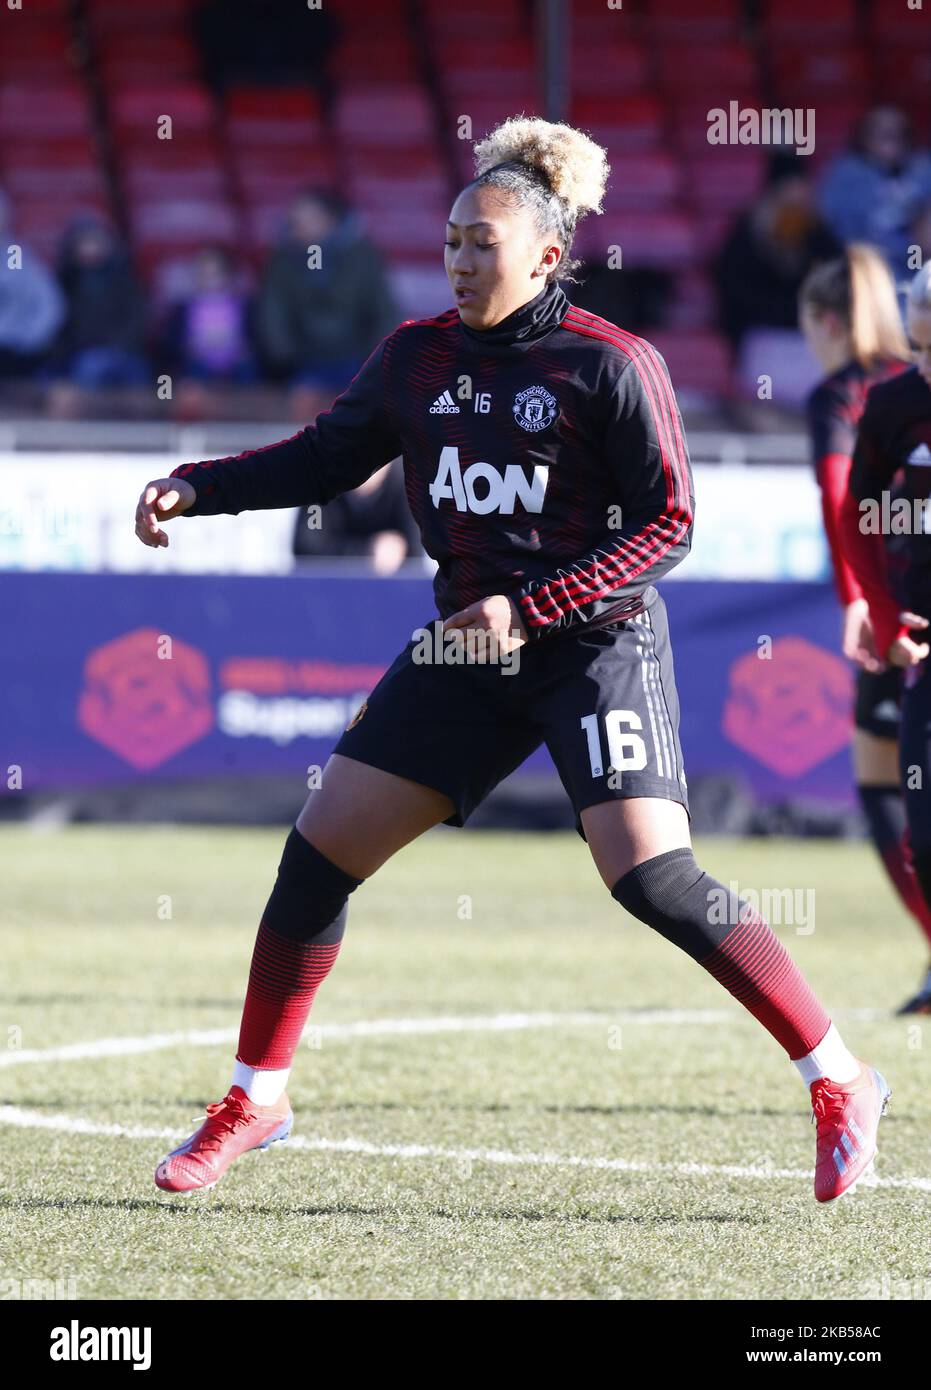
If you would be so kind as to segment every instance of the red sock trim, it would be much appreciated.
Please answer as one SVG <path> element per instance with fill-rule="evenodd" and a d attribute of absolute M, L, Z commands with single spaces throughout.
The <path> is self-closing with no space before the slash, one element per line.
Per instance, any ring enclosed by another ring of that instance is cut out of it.
<path fill-rule="evenodd" d="M 236 1059 L 255 1068 L 282 1069 L 291 1065 L 317 990 L 333 967 L 341 942 L 325 945 L 297 942 L 273 932 L 263 921 L 259 929 L 253 954 Z"/>
<path fill-rule="evenodd" d="M 745 917 L 701 964 L 721 984 L 770 1032 L 792 1057 L 798 1058 L 813 1050 L 828 1031 L 830 1019 L 796 966 L 767 923 L 754 913 Z"/>

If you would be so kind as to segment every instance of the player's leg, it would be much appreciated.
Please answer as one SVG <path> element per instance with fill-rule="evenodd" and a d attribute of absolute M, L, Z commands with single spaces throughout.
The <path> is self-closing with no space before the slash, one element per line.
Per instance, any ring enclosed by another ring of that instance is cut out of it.
<path fill-rule="evenodd" d="M 601 877 L 618 903 L 691 956 L 752 1013 L 785 1049 L 812 1091 L 812 1101 L 819 1118 L 819 1158 L 815 1193 L 824 1201 L 851 1187 L 875 1155 L 875 1132 L 888 1089 L 874 1069 L 864 1067 L 847 1049 L 832 1022 L 766 921 L 700 868 L 695 859 L 689 834 L 687 789 L 678 734 L 679 712 L 664 604 L 606 634 L 594 633 L 564 657 L 566 677 L 549 713 L 547 741 L 572 800 Z M 838 1115 L 857 1128 L 838 1141 Z"/>
<path fill-rule="evenodd" d="M 340 738 L 324 772 L 321 787 L 312 793 L 286 842 L 274 888 L 261 920 L 253 954 L 232 1084 L 225 1101 L 208 1109 L 207 1123 L 157 1170 L 156 1183 L 177 1192 L 213 1185 L 239 1153 L 287 1136 L 292 1118 L 284 1086 L 316 992 L 333 966 L 346 926 L 349 894 L 399 849 L 441 820 L 459 826 L 492 787 L 523 760 L 542 739 L 525 717 L 517 718 L 498 703 L 504 677 L 491 668 L 419 661 L 422 645 L 413 638 L 375 687 Z M 515 674 L 504 688 L 514 697 Z"/>
<path fill-rule="evenodd" d="M 903 903 L 931 944 L 931 913 L 914 870 L 899 768 L 899 740 L 904 672 L 895 667 L 879 673 L 859 672 L 856 687 L 853 763 L 858 796 L 873 842 L 887 872 Z M 909 1010 L 913 1000 L 904 1007 Z"/>
<path fill-rule="evenodd" d="M 168 1191 L 185 1192 L 212 1187 L 239 1154 L 288 1137 L 293 1119 L 285 1086 L 316 992 L 333 967 L 346 927 L 349 894 L 396 851 L 456 810 L 446 794 L 335 753 L 286 841 L 274 887 L 260 922 L 252 959 L 232 1080 L 225 1100 L 208 1108 L 205 1124 L 157 1167 L 156 1184 Z"/>

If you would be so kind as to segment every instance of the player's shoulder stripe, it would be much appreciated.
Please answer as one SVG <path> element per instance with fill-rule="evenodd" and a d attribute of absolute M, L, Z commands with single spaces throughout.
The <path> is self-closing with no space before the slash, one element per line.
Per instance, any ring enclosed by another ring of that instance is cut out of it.
<path fill-rule="evenodd" d="M 577 306 L 570 305 L 561 326 L 578 334 L 602 341 L 616 348 L 618 352 L 625 360 L 651 353 L 657 352 L 648 341 L 628 331 L 599 315 L 581 309 Z"/>
<path fill-rule="evenodd" d="M 419 319 L 409 319 L 402 322 L 395 331 L 415 327 L 435 327 L 446 328 L 459 321 L 458 307 L 454 306 L 447 310 L 435 315 Z"/>

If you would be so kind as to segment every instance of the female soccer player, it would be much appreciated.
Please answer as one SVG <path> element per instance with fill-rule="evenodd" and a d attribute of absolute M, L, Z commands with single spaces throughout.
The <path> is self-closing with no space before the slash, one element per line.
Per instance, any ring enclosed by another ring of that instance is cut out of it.
<path fill-rule="evenodd" d="M 457 196 L 447 226 L 445 263 L 456 305 L 433 318 L 403 323 L 378 346 L 331 409 L 288 441 L 230 459 L 187 465 L 145 487 L 137 509 L 136 533 L 146 545 L 166 545 L 165 518 L 326 502 L 403 454 L 408 498 L 426 550 L 438 563 L 435 587 L 443 648 L 452 632 L 483 661 L 421 660 L 425 644 L 416 632 L 352 719 L 285 844 L 277 879 L 258 930 L 232 1083 L 195 1134 L 158 1165 L 156 1183 L 171 1192 L 212 1186 L 241 1152 L 287 1137 L 293 1122 L 285 1083 L 315 992 L 333 965 L 345 927 L 348 896 L 396 851 L 439 821 L 460 826 L 485 795 L 545 740 L 602 879 L 620 905 L 692 956 L 745 1006 L 785 1049 L 809 1087 L 819 1133 L 814 1191 L 823 1202 L 846 1192 L 874 1161 L 878 1123 L 890 1091 L 879 1072 L 855 1058 L 770 928 L 745 903 L 721 914 L 728 892 L 699 867 L 692 852 L 674 676 L 664 604 L 653 586 L 689 549 L 693 512 L 691 473 L 680 417 L 664 362 L 649 343 L 569 303 L 560 283 L 579 263 L 568 260 L 577 220 L 601 207 L 608 170 L 603 149 L 574 127 L 520 117 L 507 120 L 474 148 L 476 176 Z"/>
<path fill-rule="evenodd" d="M 843 654 L 859 664 L 856 686 L 853 762 L 858 794 L 876 849 L 899 895 L 931 943 L 931 914 L 911 864 L 904 802 L 898 773 L 898 734 L 904 673 L 900 667 L 883 665 L 876 656 L 867 602 L 841 546 L 840 511 L 848 488 L 856 430 L 870 387 L 903 371 L 910 351 L 901 323 L 894 281 L 882 256 L 872 247 L 853 243 L 842 258 L 822 264 L 811 272 L 800 290 L 800 321 L 807 343 L 827 374 L 808 399 L 808 418 L 815 466 L 838 596 L 844 609 Z M 931 969 L 919 990 L 898 1012 L 921 1012 L 931 1008 Z M 886 537 L 886 551 L 891 571 L 898 561 L 897 537 Z"/>
<path fill-rule="evenodd" d="M 848 490 L 841 511 L 842 543 L 868 604 L 877 657 L 904 672 L 899 758 L 913 866 L 927 906 L 931 909 L 931 801 L 927 792 L 931 773 L 931 682 L 927 667 L 929 645 L 911 634 L 927 630 L 931 613 L 931 521 L 929 497 L 931 490 L 931 264 L 925 265 L 909 287 L 906 318 L 917 365 L 870 390 L 857 435 Z M 899 576 L 889 567 L 886 540 L 891 533 L 902 545 L 905 564 Z M 931 977 L 917 997 L 905 1007 L 912 1011 L 931 1014 Z M 899 495 L 891 497 L 889 489 L 900 469 L 904 480 Z"/>

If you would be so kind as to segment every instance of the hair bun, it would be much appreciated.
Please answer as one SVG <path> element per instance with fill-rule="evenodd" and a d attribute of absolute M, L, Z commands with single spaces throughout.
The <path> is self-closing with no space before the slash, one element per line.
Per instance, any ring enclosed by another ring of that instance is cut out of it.
<path fill-rule="evenodd" d="M 517 161 L 540 171 L 546 178 L 553 192 L 567 203 L 576 217 L 592 212 L 603 213 L 602 201 L 610 170 L 605 149 L 580 130 L 566 124 L 549 122 L 537 117 L 516 116 L 507 119 L 474 146 L 475 176 L 479 177 L 498 164 Z"/>

